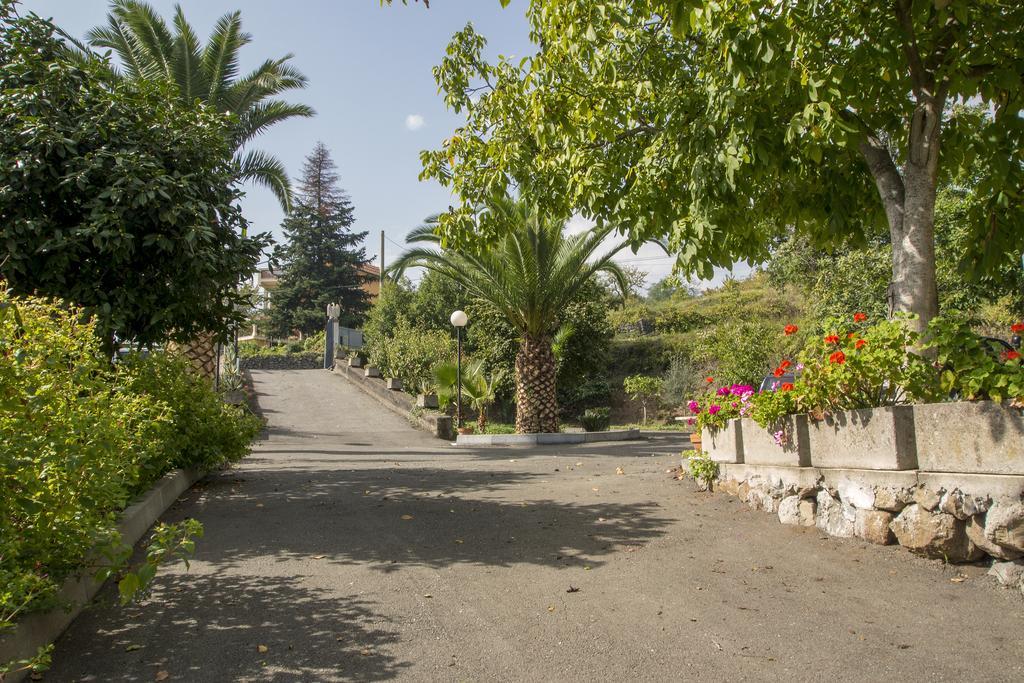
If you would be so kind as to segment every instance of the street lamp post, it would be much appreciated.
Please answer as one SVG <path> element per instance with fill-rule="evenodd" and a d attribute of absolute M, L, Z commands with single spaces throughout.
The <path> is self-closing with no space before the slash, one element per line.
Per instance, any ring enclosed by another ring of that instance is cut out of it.
<path fill-rule="evenodd" d="M 325 335 L 324 369 L 331 369 L 334 364 L 335 330 L 337 326 L 337 321 L 341 311 L 340 305 L 336 303 L 332 303 L 327 306 L 327 322 Z"/>
<path fill-rule="evenodd" d="M 457 310 L 450 316 L 450 321 L 457 331 L 457 363 L 456 428 L 462 428 L 461 382 L 462 339 L 462 330 L 466 325 L 468 321 L 468 317 L 466 313 L 461 310 Z"/>

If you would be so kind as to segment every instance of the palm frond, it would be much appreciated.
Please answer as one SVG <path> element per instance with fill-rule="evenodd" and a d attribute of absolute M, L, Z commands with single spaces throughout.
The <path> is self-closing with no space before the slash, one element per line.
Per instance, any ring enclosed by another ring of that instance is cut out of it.
<path fill-rule="evenodd" d="M 292 104 L 278 100 L 272 100 L 254 105 L 241 115 L 237 127 L 237 136 L 235 140 L 236 145 L 240 147 L 275 124 L 296 117 L 311 117 L 316 114 L 311 107 L 303 104 Z"/>
<path fill-rule="evenodd" d="M 144 56 L 145 69 L 143 73 L 152 79 L 158 76 L 172 78 L 171 62 L 174 45 L 174 38 L 162 17 L 149 3 L 138 0 L 115 0 L 111 12 L 131 33 Z"/>
<path fill-rule="evenodd" d="M 95 27 L 87 32 L 86 39 L 93 47 L 104 48 L 112 50 L 120 60 L 129 78 L 138 79 L 147 78 L 147 58 L 142 49 L 127 26 L 118 20 L 114 14 L 110 14 L 107 19 L 109 23 L 104 27 Z"/>
<path fill-rule="evenodd" d="M 203 69 L 209 81 L 209 91 L 206 96 L 207 103 L 222 110 L 220 98 L 230 87 L 238 72 L 238 51 L 251 41 L 251 35 L 241 30 L 241 17 L 240 10 L 221 16 L 216 23 L 202 57 Z"/>
<path fill-rule="evenodd" d="M 253 182 L 268 188 L 275 194 L 285 211 L 289 211 L 291 204 L 291 187 L 287 172 L 282 162 L 275 157 L 259 150 L 249 150 L 246 154 L 237 160 L 239 165 L 239 179 L 245 182 Z"/>
<path fill-rule="evenodd" d="M 174 21 L 175 33 L 171 63 L 172 76 L 178 87 L 183 100 L 190 103 L 196 98 L 203 98 L 210 89 L 202 69 L 200 40 L 185 17 L 182 9 L 179 4 L 175 9 Z"/>

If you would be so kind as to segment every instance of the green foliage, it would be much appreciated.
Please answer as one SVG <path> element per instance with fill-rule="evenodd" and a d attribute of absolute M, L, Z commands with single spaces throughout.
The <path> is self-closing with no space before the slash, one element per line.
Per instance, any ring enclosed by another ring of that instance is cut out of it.
<path fill-rule="evenodd" d="M 113 368 L 102 353 L 94 325 L 81 309 L 39 298 L 16 298 L 0 290 L 0 444 L 0 545 L 0 631 L 22 613 L 54 606 L 56 590 L 67 576 L 84 567 L 106 577 L 126 570 L 131 548 L 124 547 L 116 530 L 117 512 L 172 467 L 211 468 L 245 455 L 259 421 L 222 402 L 211 386 L 188 370 L 184 361 L 162 355 L 132 356 Z M 145 588 L 162 560 L 189 552 L 199 528 L 193 523 L 159 528 L 144 566 L 126 571 L 123 596 L 128 597 Z"/>
<path fill-rule="evenodd" d="M 426 331 L 412 327 L 404 318 L 399 318 L 397 323 L 385 337 L 371 337 L 367 335 L 367 352 L 370 364 L 380 369 L 383 376 L 400 379 L 408 390 L 415 393 L 425 384 L 433 384 L 433 368 L 440 363 L 453 363 L 455 359 L 456 345 L 450 334 L 436 330 Z"/>
<path fill-rule="evenodd" d="M 237 203 L 236 171 L 225 136 L 231 121 L 227 117 L 192 103 L 178 104 L 162 86 L 144 81 L 125 83 L 112 80 L 106 63 L 95 57 L 74 58 L 55 36 L 56 27 L 32 14 L 20 19 L 11 14 L 11 2 L 3 0 L 0 19 L 0 143 L 0 241 L 6 246 L 0 274 L 16 292 L 60 297 L 81 306 L 97 318 L 97 330 L 112 353 L 114 336 L 148 345 L 170 337 L 184 341 L 205 330 L 225 334 L 244 319 L 235 285 L 253 270 L 268 236 L 244 237 L 246 222 Z"/>
<path fill-rule="evenodd" d="M 939 174 L 954 178 L 971 158 L 979 165 L 979 202 L 970 213 L 967 260 L 983 269 L 1017 260 L 1024 213 L 1015 198 L 1021 184 L 1024 131 L 1018 114 L 1022 83 L 1015 66 L 1023 56 L 1017 28 L 1024 22 L 1024 5 L 1012 2 L 861 3 L 758 0 L 724 0 L 711 4 L 680 0 L 532 0 L 528 12 L 532 39 L 540 48 L 529 59 L 484 60 L 486 41 L 470 24 L 455 35 L 434 74 L 448 107 L 467 119 L 439 148 L 422 153 L 423 175 L 451 187 L 463 201 L 439 221 L 449 243 L 490 241 L 497 226 L 474 226 L 469 218 L 474 206 L 513 187 L 555 214 L 578 213 L 628 227 L 632 239 L 666 236 L 683 269 L 710 278 L 712 266 L 727 267 L 739 259 L 764 260 L 773 238 L 792 225 L 822 245 L 861 240 L 886 222 L 865 154 L 873 153 L 889 166 L 908 166 L 911 123 L 935 104 L 941 129 Z M 994 116 L 946 104 L 979 100 Z"/>
<path fill-rule="evenodd" d="M 705 368 L 686 357 L 680 356 L 673 359 L 663 378 L 664 383 L 663 396 L 668 405 L 681 405 L 691 396 L 695 394 L 705 383 L 705 378 L 708 374 Z"/>
<path fill-rule="evenodd" d="M 648 403 L 656 407 L 660 400 L 664 384 L 662 378 L 642 375 L 635 375 L 624 378 L 623 387 L 632 400 L 637 400 L 641 402 L 643 409 L 643 424 L 646 424 Z"/>
<path fill-rule="evenodd" d="M 319 142 L 304 163 L 301 184 L 292 208 L 281 225 L 288 243 L 275 250 L 275 258 L 281 264 L 279 283 L 273 294 L 273 304 L 269 311 L 270 331 L 279 336 L 287 338 L 295 329 L 309 336 L 325 328 L 328 304 L 336 303 L 341 306 L 340 325 L 354 327 L 361 323 L 369 304 L 369 296 L 362 286 L 368 279 L 361 267 L 367 263 L 365 248 L 359 247 L 367 233 L 352 231 L 354 209 L 346 194 L 338 186 L 338 176 L 328 150 Z"/>
<path fill-rule="evenodd" d="M 462 385 L 462 394 L 467 399 L 470 406 L 478 413 L 478 428 L 482 434 L 487 424 L 487 409 L 496 399 L 495 386 L 501 376 L 487 375 L 482 361 L 474 361 L 463 368 Z"/>
<path fill-rule="evenodd" d="M 994 347 L 974 334 L 966 324 L 946 317 L 937 317 L 931 322 L 929 328 L 929 344 L 937 350 L 937 361 L 941 369 L 941 386 L 943 392 L 961 399 L 972 400 L 990 399 L 997 401 L 1008 399 L 1021 403 L 1024 399 L 1024 366 L 1019 351 L 1010 352 L 998 347 Z"/>
<path fill-rule="evenodd" d="M 87 34 L 92 46 L 115 51 L 123 67 L 122 75 L 131 80 L 163 80 L 172 85 L 175 94 L 183 104 L 190 106 L 197 99 L 211 109 L 231 115 L 233 124 L 225 135 L 231 147 L 238 150 L 274 124 L 293 118 L 314 116 L 309 106 L 288 103 L 274 98 L 285 91 L 304 88 L 307 79 L 289 63 L 292 56 L 267 60 L 249 74 L 238 77 L 239 52 L 253 37 L 242 31 L 240 11 L 225 14 L 218 20 L 206 46 L 202 46 L 180 7 L 176 6 L 172 30 L 150 4 L 136 0 L 114 0 L 105 26 L 96 27 Z M 251 150 L 236 155 L 240 179 L 255 182 L 272 189 L 286 211 L 290 206 L 291 192 L 284 166 L 278 159 L 261 151 Z"/>
<path fill-rule="evenodd" d="M 586 410 L 580 417 L 580 421 L 585 431 L 594 432 L 607 431 L 610 426 L 610 408 L 604 407 L 600 408 L 591 408 Z"/>
<path fill-rule="evenodd" d="M 920 339 L 904 319 L 856 322 L 849 318 L 833 321 L 825 327 L 830 330 L 824 337 L 812 339 L 800 356 L 804 369 L 793 390 L 796 407 L 817 417 L 829 412 L 886 406 L 909 402 L 937 400 L 941 397 L 935 370 L 929 360 L 909 350 L 920 346 Z"/>
<path fill-rule="evenodd" d="M 717 476 L 718 472 L 718 463 L 711 459 L 708 453 L 701 451 L 697 451 L 687 457 L 687 470 L 691 477 L 705 490 L 709 489 Z"/>

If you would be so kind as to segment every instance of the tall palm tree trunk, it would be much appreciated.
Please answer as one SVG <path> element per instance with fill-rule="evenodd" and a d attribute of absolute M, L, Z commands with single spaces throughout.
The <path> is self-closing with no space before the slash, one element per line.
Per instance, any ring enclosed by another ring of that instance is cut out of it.
<path fill-rule="evenodd" d="M 558 431 L 558 414 L 556 392 L 556 367 L 551 338 L 547 336 L 537 337 L 526 335 L 521 343 L 515 362 L 516 384 L 516 432 L 521 433 L 549 433 Z"/>
<path fill-rule="evenodd" d="M 198 374 L 212 381 L 215 377 L 216 373 L 217 354 L 216 349 L 217 344 L 215 335 L 211 333 L 202 333 L 185 343 L 169 342 L 167 346 L 168 351 L 181 354 L 190 364 Z"/>

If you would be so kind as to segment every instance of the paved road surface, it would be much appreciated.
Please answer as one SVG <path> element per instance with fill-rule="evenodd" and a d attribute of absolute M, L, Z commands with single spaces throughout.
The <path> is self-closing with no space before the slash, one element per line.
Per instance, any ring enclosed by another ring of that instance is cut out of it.
<path fill-rule="evenodd" d="M 101 605 L 82 615 L 58 644 L 47 681 L 154 681 L 166 671 L 171 681 L 370 681 L 396 679 L 425 681 L 672 680 L 1024 680 L 1024 600 L 969 567 L 966 582 L 951 582 L 958 570 L 913 557 L 905 551 L 824 537 L 815 529 L 791 528 L 726 496 L 702 494 L 665 474 L 681 444 L 665 438 L 637 446 L 599 445 L 543 450 L 454 451 L 410 426 L 338 377 L 322 371 L 253 372 L 260 403 L 270 423 L 269 435 L 238 468 L 209 478 L 180 499 L 167 519 L 195 516 L 207 527 L 189 572 L 176 565 L 163 573 L 150 600 L 124 610 Z"/>

